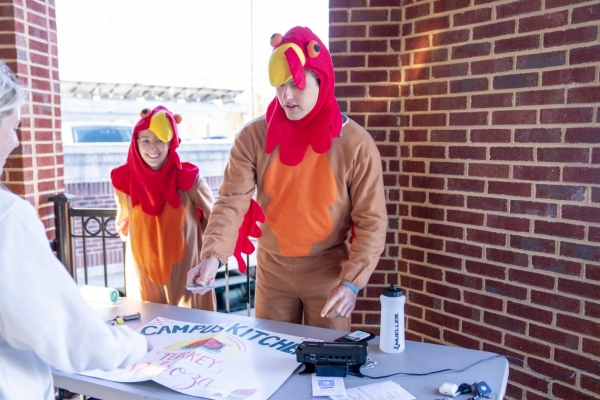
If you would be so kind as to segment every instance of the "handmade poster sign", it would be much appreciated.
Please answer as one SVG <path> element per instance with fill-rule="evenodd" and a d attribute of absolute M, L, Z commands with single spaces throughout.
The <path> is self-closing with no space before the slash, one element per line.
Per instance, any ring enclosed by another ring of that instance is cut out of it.
<path fill-rule="evenodd" d="M 137 330 L 146 336 L 154 348 L 143 359 L 127 368 L 105 372 L 97 370 L 82 373 L 85 375 L 118 382 L 138 382 L 151 380 L 181 393 L 210 399 L 251 400 L 268 399 L 285 381 L 299 365 L 295 356 L 295 349 L 302 341 L 311 339 L 271 332 L 250 327 L 241 323 L 215 324 L 201 324 L 171 320 L 164 318 L 157 318 Z"/>

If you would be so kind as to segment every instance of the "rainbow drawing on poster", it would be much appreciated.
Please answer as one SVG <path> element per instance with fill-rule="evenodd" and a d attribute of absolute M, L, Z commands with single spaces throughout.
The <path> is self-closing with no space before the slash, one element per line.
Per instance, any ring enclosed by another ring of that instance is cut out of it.
<path fill-rule="evenodd" d="M 118 382 L 138 382 L 151 380 L 171 389 L 189 395 L 211 399 L 246 400 L 255 400 L 268 399 L 285 381 L 299 365 L 295 356 L 295 348 L 303 341 L 312 339 L 276 333 L 251 327 L 239 322 L 223 324 L 200 324 L 173 320 L 158 317 L 137 330 L 147 337 L 153 348 L 142 360 L 128 367 L 107 372 L 96 370 L 83 373 L 85 375 Z"/>

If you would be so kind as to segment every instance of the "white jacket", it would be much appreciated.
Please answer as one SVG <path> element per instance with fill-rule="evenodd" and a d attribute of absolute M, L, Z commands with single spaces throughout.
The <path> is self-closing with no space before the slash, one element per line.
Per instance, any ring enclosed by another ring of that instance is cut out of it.
<path fill-rule="evenodd" d="M 94 369 L 110 370 L 128 365 L 142 358 L 147 353 L 147 342 L 142 335 L 124 326 L 108 326 L 80 295 L 76 284 L 64 267 L 51 252 L 45 230 L 34 209 L 28 202 L 0 187 L 0 400 L 17 398 L 54 400 L 54 392 L 50 366 L 71 373 Z"/>

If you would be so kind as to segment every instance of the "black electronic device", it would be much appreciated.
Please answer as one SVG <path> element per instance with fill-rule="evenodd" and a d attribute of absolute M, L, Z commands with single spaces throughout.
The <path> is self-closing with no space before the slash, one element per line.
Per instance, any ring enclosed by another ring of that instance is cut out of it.
<path fill-rule="evenodd" d="M 352 342 L 356 343 L 361 342 L 365 342 L 375 338 L 374 334 L 369 332 L 358 330 L 353 332 L 352 332 L 339 338 L 335 339 L 335 342 Z"/>
<path fill-rule="evenodd" d="M 305 369 L 300 373 L 311 373 L 315 372 L 317 376 L 346 376 L 347 372 L 359 373 L 360 367 L 366 363 L 368 352 L 368 345 L 364 342 L 316 342 L 304 341 L 295 350 L 298 362 L 304 363 Z"/>
<path fill-rule="evenodd" d="M 471 385 L 471 393 L 473 393 L 473 396 L 469 399 L 467 400 L 474 400 L 482 398 L 489 398 L 489 395 L 493 394 L 492 393 L 492 391 L 488 384 L 484 381 L 480 381 L 482 382 L 476 382 Z"/>

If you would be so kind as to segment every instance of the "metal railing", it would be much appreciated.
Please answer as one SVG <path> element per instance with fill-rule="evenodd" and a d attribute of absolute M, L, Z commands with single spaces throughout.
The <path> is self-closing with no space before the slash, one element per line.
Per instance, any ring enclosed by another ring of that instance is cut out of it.
<path fill-rule="evenodd" d="M 68 272 L 77 283 L 83 278 L 83 284 L 90 284 L 89 263 L 90 258 L 101 259 L 103 286 L 109 287 L 109 279 L 109 250 L 118 248 L 119 255 L 115 260 L 122 268 L 122 285 L 114 285 L 126 297 L 125 284 L 124 262 L 126 246 L 116 231 L 115 222 L 117 212 L 116 208 L 75 208 L 70 205 L 79 197 L 65 193 L 49 198 L 54 204 L 56 238 L 54 247 L 57 257 L 65 266 Z M 230 273 L 227 264 L 222 272 L 224 278 L 216 280 L 223 283 L 225 290 L 225 312 L 230 313 Z M 248 267 L 246 272 L 246 307 L 249 316 L 252 305 L 250 268 Z M 100 246 L 90 245 L 90 241 L 100 242 Z M 247 256 L 246 261 L 249 267 L 251 259 Z M 96 268 L 99 264 L 95 263 L 92 267 Z M 100 255 L 100 257 L 91 257 L 94 255 Z"/>
<path fill-rule="evenodd" d="M 100 259 L 101 263 L 104 286 L 109 286 L 108 278 L 109 274 L 108 268 L 110 258 L 108 252 L 109 248 L 118 248 L 119 256 L 117 262 L 122 263 L 125 250 L 125 243 L 121 241 L 120 237 L 116 230 L 115 223 L 117 210 L 109 208 L 79 208 L 71 207 L 70 203 L 77 200 L 77 196 L 66 194 L 61 194 L 48 199 L 54 203 L 56 236 L 56 252 L 59 259 L 65 266 L 70 275 L 79 283 L 78 268 L 82 263 L 83 275 L 83 284 L 90 284 L 89 267 L 90 255 L 99 255 L 94 259 Z M 125 296 L 125 276 L 123 272 L 123 287 L 117 287 Z M 91 248 L 90 241 L 101 243 Z"/>

